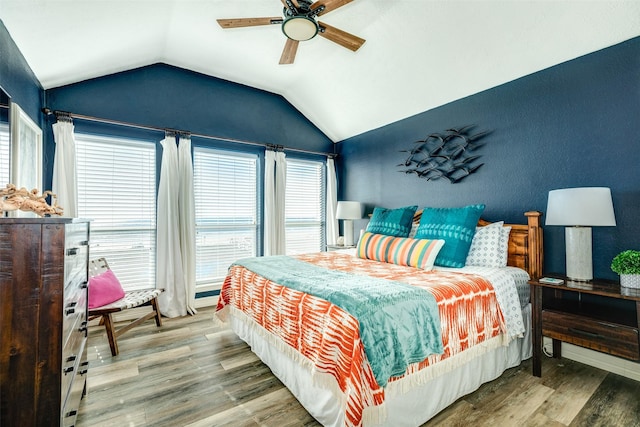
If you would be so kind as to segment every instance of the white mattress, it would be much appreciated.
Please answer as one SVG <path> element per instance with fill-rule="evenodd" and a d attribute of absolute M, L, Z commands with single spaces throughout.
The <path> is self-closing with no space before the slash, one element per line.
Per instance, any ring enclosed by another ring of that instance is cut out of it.
<path fill-rule="evenodd" d="M 507 369 L 518 365 L 523 360 L 530 357 L 532 349 L 530 333 L 531 311 L 528 303 L 522 312 L 525 325 L 525 337 L 512 340 L 508 346 L 499 346 L 445 373 L 434 373 L 434 378 L 403 393 L 388 393 L 385 403 L 387 416 L 381 425 L 391 427 L 418 426 L 427 421 L 459 398 L 474 391 L 482 384 L 498 377 Z M 314 418 L 325 426 L 344 426 L 344 405 L 332 390 L 336 388 L 330 384 L 336 381 L 327 374 L 315 372 L 312 376 L 311 368 L 295 362 L 291 355 L 279 350 L 274 345 L 269 345 L 268 340 L 255 323 L 248 320 L 239 313 L 231 311 L 229 318 L 230 326 L 238 336 L 250 345 L 252 349 L 258 356 L 287 387 Z M 373 425 L 364 411 L 364 426 Z M 425 369 L 437 369 L 437 364 L 433 366 Z"/>

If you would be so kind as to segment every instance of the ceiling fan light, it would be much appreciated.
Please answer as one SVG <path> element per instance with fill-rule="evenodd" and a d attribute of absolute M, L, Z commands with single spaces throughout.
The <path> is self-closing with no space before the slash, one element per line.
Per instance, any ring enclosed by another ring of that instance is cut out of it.
<path fill-rule="evenodd" d="M 315 37 L 319 30 L 318 26 L 315 20 L 305 16 L 294 16 L 286 19 L 282 25 L 282 31 L 290 39 L 298 41 L 305 41 Z"/>

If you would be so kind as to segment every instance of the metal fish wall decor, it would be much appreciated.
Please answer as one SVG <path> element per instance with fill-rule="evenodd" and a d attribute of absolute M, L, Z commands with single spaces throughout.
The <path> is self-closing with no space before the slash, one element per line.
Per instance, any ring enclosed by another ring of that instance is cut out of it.
<path fill-rule="evenodd" d="M 478 170 L 485 163 L 478 163 L 479 155 L 475 154 L 476 150 L 484 144 L 480 139 L 489 134 L 488 131 L 473 134 L 471 130 L 475 125 L 463 126 L 465 127 L 447 129 L 443 134 L 437 133 L 431 133 L 424 140 L 415 141 L 414 146 L 409 150 L 400 150 L 409 154 L 405 161 L 397 165 L 404 169 L 400 171 L 409 174 L 414 174 L 429 181 L 446 177 L 451 183 L 457 183 Z"/>

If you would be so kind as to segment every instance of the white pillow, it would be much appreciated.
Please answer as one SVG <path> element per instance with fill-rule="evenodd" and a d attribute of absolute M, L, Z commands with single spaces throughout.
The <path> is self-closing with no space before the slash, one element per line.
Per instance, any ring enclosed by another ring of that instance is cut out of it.
<path fill-rule="evenodd" d="M 408 236 L 410 238 L 415 238 L 416 233 L 419 226 L 423 210 L 424 209 L 418 209 L 414 214 L 414 215 L 410 232 Z"/>
<path fill-rule="evenodd" d="M 502 267 L 506 266 L 506 250 L 503 250 L 503 246 L 501 238 L 503 234 L 502 230 L 504 222 L 500 221 L 488 225 L 483 227 L 476 227 L 476 231 L 473 238 L 465 264 L 471 266 L 496 267 Z M 508 232 L 507 234 L 505 243 L 508 243 Z"/>
<path fill-rule="evenodd" d="M 500 232 L 499 247 L 497 256 L 500 261 L 500 267 L 506 267 L 508 260 L 508 247 L 509 237 L 511 229 L 511 226 L 502 226 Z"/>

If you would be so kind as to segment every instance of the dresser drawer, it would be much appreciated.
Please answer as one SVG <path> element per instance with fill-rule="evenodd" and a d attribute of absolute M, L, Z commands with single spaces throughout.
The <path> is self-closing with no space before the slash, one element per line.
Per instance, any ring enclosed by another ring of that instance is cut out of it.
<path fill-rule="evenodd" d="M 87 244 L 80 245 L 76 245 L 72 247 L 67 247 L 65 250 L 65 266 L 64 277 L 65 289 L 74 286 L 80 283 L 86 283 L 88 279 L 87 274 L 87 268 L 89 249 Z"/>
<path fill-rule="evenodd" d="M 87 305 L 87 293 L 88 291 L 86 287 L 74 289 L 72 293 L 65 294 L 62 318 L 62 343 L 64 348 L 71 335 L 80 332 L 84 336 L 86 336 Z"/>
<path fill-rule="evenodd" d="M 84 358 L 86 344 L 87 338 L 82 334 L 76 332 L 72 334 L 69 340 L 63 350 L 62 355 L 61 378 L 61 394 L 64 398 L 68 392 L 69 388 L 75 377 Z"/>
<path fill-rule="evenodd" d="M 580 346 L 636 361 L 640 360 L 640 341 L 638 328 L 598 320 L 574 314 L 558 312 L 551 310 L 542 310 L 542 335 Z"/>
<path fill-rule="evenodd" d="M 80 245 L 88 241 L 89 237 L 89 222 L 76 222 L 74 223 L 67 224 L 65 234 L 68 248 L 69 247 Z"/>
<path fill-rule="evenodd" d="M 87 282 L 87 267 L 89 252 L 89 232 L 88 223 L 76 223 L 66 226 L 65 254 L 65 288 L 79 282 Z"/>
<path fill-rule="evenodd" d="M 87 374 L 88 362 L 86 359 L 86 350 L 83 344 L 83 356 L 74 373 L 67 395 L 63 395 L 63 399 L 61 413 L 61 420 L 60 425 L 64 427 L 69 427 L 74 426 L 76 420 L 81 399 L 85 390 Z"/>

